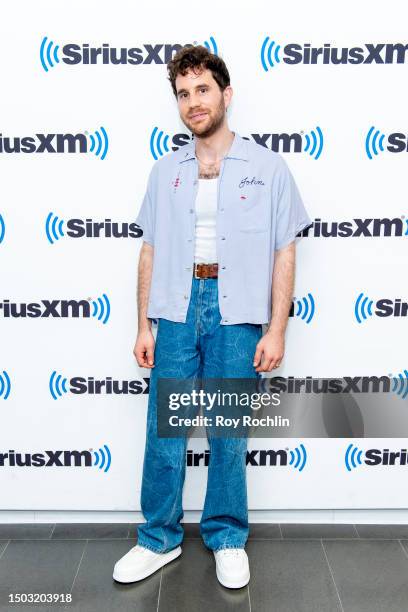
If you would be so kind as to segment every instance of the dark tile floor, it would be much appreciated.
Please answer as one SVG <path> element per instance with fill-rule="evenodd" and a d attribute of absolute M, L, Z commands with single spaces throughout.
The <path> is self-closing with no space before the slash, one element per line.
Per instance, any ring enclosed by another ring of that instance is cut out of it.
<path fill-rule="evenodd" d="M 304 612 L 408 612 L 408 525 L 288 524 L 252 524 L 247 548 L 251 570 L 251 580 L 248 587 L 237 590 L 226 589 L 217 582 L 213 555 L 201 542 L 197 524 L 186 524 L 182 556 L 142 582 L 125 585 L 115 582 L 112 577 L 114 563 L 136 543 L 136 524 L 66 524 L 0 524 L 0 610 L 9 612 L 13 610 L 104 612 L 199 612 L 203 611 Z M 11 603 L 10 593 L 72 594 L 72 603 Z"/>

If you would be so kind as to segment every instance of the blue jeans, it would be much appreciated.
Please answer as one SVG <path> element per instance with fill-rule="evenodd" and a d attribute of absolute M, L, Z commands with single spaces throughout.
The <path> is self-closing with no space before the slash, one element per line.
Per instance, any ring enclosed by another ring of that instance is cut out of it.
<path fill-rule="evenodd" d="M 258 378 L 262 375 L 254 370 L 253 361 L 257 343 L 262 335 L 262 324 L 248 324 L 220 325 L 221 316 L 218 304 L 218 279 L 197 279 L 193 277 L 191 296 L 185 324 L 159 318 L 155 349 L 155 367 L 151 369 L 145 453 L 144 458 L 141 497 L 141 508 L 146 522 L 138 526 L 138 544 L 160 553 L 167 552 L 181 544 L 183 537 L 183 527 L 180 521 L 183 517 L 182 494 L 185 477 L 187 438 L 159 438 L 157 434 L 157 378 Z M 227 548 L 243 548 L 248 538 L 248 517 L 246 471 L 247 438 L 214 438 L 206 430 L 210 451 L 206 496 L 200 524 L 200 532 L 205 545 L 212 550 Z"/>

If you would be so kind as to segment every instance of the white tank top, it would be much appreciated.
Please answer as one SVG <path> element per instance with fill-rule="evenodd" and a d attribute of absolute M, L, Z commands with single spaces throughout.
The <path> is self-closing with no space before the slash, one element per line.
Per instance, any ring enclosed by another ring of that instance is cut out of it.
<path fill-rule="evenodd" d="M 196 214 L 195 237 L 195 246 L 194 263 L 217 263 L 216 242 L 216 226 L 217 204 L 217 191 L 218 177 L 210 179 L 199 179 L 199 185 L 195 204 Z"/>

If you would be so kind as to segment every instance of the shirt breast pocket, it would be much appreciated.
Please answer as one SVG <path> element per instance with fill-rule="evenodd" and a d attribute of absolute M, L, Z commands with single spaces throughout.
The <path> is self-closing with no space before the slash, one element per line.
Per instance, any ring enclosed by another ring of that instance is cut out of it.
<path fill-rule="evenodd" d="M 265 232 L 270 229 L 271 219 L 270 199 L 267 190 L 259 190 L 248 195 L 240 196 L 238 198 L 238 227 L 241 232 L 246 232 L 250 233 L 255 232 Z"/>

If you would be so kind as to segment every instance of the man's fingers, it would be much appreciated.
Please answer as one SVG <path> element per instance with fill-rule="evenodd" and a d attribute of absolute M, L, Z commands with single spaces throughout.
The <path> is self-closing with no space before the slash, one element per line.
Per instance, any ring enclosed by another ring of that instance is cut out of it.
<path fill-rule="evenodd" d="M 261 348 L 257 348 L 254 357 L 253 364 L 254 366 L 258 366 L 260 363 L 262 354 L 262 350 Z"/>
<path fill-rule="evenodd" d="M 275 366 L 279 367 L 280 363 L 278 364 L 279 358 L 275 358 L 270 356 L 266 356 L 265 352 L 264 354 L 263 352 L 263 360 L 261 365 L 257 368 L 256 367 L 256 371 L 265 372 L 269 371 L 269 372 L 276 368 L 275 367 Z"/>
<path fill-rule="evenodd" d="M 269 362 L 268 371 L 271 371 L 277 367 L 277 360 L 275 359 L 273 359 Z"/>
<path fill-rule="evenodd" d="M 150 366 L 152 366 L 154 363 L 154 348 L 153 346 L 149 346 L 146 351 L 147 361 Z"/>
<path fill-rule="evenodd" d="M 140 367 L 149 368 L 154 367 L 154 347 L 150 349 L 142 346 L 136 348 L 134 352 L 137 362 Z"/>

